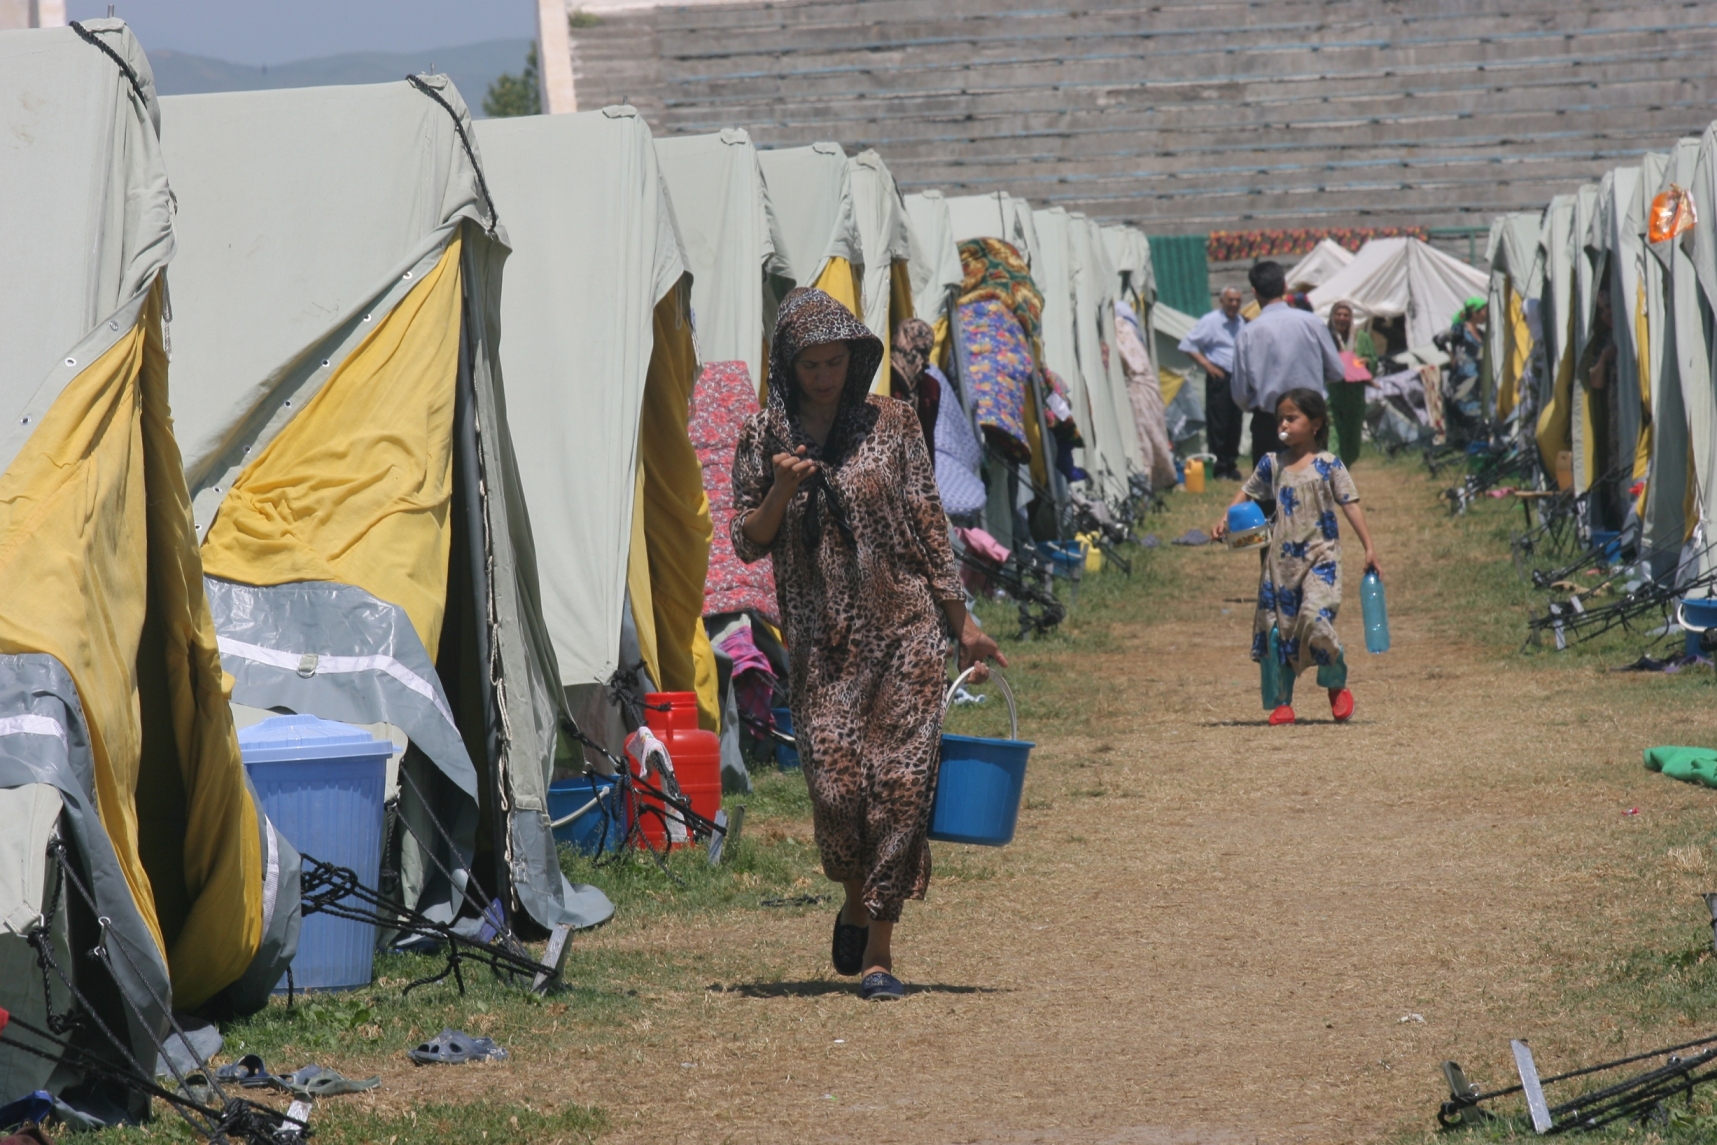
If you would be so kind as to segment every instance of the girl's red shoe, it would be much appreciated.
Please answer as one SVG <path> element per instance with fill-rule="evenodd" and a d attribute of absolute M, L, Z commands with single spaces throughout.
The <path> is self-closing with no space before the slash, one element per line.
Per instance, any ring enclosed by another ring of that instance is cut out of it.
<path fill-rule="evenodd" d="M 1296 718 L 1292 707 L 1288 705 L 1281 705 L 1274 710 L 1269 717 L 1268 722 L 1270 726 L 1285 726 L 1294 724 Z"/>
<path fill-rule="evenodd" d="M 1329 690 L 1332 715 L 1335 721 L 1339 723 L 1347 721 L 1353 715 L 1355 703 L 1351 691 L 1345 688 Z"/>

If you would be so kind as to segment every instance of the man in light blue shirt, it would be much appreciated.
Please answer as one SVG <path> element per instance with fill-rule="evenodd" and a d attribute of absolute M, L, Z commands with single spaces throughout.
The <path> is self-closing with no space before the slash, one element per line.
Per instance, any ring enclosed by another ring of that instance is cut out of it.
<path fill-rule="evenodd" d="M 1218 308 L 1202 315 L 1177 348 L 1192 358 L 1205 372 L 1206 435 L 1210 451 L 1216 456 L 1213 477 L 1235 480 L 1241 480 L 1237 465 L 1243 411 L 1235 405 L 1231 393 L 1231 379 L 1235 341 L 1245 323 L 1240 316 L 1242 297 L 1238 288 L 1228 287 L 1221 292 Z"/>
<path fill-rule="evenodd" d="M 1311 312 L 1291 307 L 1284 300 L 1285 274 L 1278 262 L 1263 261 L 1250 268 L 1249 279 L 1262 312 L 1236 337 L 1231 397 L 1237 406 L 1251 411 L 1251 456 L 1254 464 L 1278 448 L 1276 404 L 1290 390 L 1303 387 L 1325 395 L 1327 382 L 1341 382 L 1346 372 L 1328 327 Z"/>

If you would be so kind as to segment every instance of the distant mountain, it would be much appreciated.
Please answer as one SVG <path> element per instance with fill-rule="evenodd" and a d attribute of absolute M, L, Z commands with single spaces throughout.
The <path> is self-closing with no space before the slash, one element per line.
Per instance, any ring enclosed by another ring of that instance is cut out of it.
<path fill-rule="evenodd" d="M 408 53 L 358 52 L 304 60 L 267 67 L 245 65 L 161 48 L 148 53 L 159 93 L 166 95 L 388 82 L 430 69 L 450 76 L 476 117 L 482 117 L 481 104 L 489 85 L 499 74 L 522 72 L 530 39 L 507 39 Z"/>

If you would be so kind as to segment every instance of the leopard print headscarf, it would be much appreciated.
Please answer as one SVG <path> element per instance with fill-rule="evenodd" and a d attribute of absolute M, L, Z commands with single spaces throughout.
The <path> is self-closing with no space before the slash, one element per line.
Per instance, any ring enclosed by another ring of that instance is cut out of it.
<path fill-rule="evenodd" d="M 893 347 L 893 361 L 909 387 L 915 387 L 935 345 L 935 333 L 929 323 L 917 318 L 910 318 L 903 321 L 896 330 Z"/>
<path fill-rule="evenodd" d="M 771 452 L 785 452 L 804 444 L 827 470 L 836 470 L 867 434 L 875 416 L 865 400 L 883 355 L 882 342 L 833 297 L 815 288 L 798 288 L 790 291 L 781 303 L 770 354 L 768 408 Z M 847 379 L 836 416 L 824 445 L 818 448 L 798 421 L 799 392 L 793 366 L 798 355 L 809 346 L 845 341 L 850 351 Z M 820 513 L 825 509 L 851 547 L 851 531 L 838 493 L 821 471 L 805 485 L 810 495 L 803 521 L 806 547 L 814 550 L 821 534 Z"/>

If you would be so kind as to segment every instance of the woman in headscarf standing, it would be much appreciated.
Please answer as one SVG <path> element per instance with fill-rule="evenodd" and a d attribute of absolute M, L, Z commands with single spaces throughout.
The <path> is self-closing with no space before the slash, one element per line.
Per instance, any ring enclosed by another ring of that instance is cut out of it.
<path fill-rule="evenodd" d="M 912 406 L 868 391 L 882 356 L 882 344 L 838 302 L 819 290 L 797 289 L 783 300 L 770 355 L 768 406 L 747 420 L 734 457 L 732 539 L 736 553 L 747 562 L 773 555 L 778 599 L 790 656 L 790 703 L 825 873 L 847 891 L 833 930 L 832 959 L 841 974 L 861 974 L 860 995 L 867 999 L 899 998 L 905 989 L 892 974 L 892 932 L 907 898 L 923 898 L 930 877 L 929 820 L 937 764 L 949 642 L 957 639 L 961 668 L 1004 657 L 968 616 L 923 431 Z"/>
<path fill-rule="evenodd" d="M 1327 385 L 1330 422 L 1336 442 L 1335 450 L 1345 466 L 1350 467 L 1359 459 L 1366 404 L 1366 382 L 1362 379 L 1346 379 Z M 1378 357 L 1370 330 L 1356 325 L 1352 305 L 1344 300 L 1332 304 L 1327 325 L 1346 366 L 1356 362 L 1368 375 L 1375 376 L 1378 368 Z"/>

